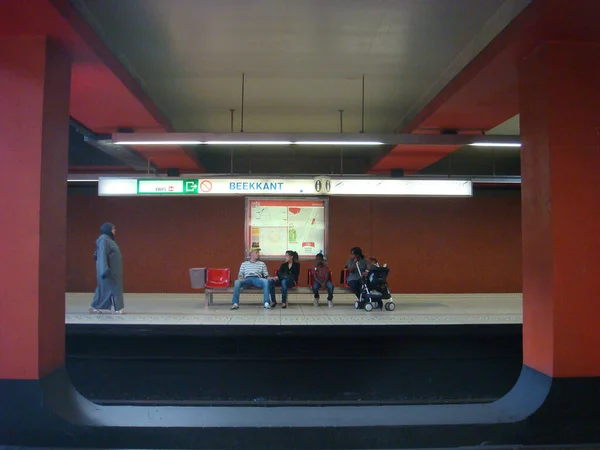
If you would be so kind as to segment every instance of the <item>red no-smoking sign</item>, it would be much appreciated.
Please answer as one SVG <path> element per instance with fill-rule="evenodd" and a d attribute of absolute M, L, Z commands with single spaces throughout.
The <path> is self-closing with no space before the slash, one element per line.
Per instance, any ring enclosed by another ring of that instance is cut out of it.
<path fill-rule="evenodd" d="M 208 180 L 202 180 L 200 183 L 199 187 L 202 192 L 210 192 L 212 189 L 212 183 Z"/>

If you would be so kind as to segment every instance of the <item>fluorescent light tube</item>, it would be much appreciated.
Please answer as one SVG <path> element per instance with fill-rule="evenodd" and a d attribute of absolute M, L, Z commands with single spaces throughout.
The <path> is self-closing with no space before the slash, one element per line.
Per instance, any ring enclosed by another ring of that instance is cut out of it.
<path fill-rule="evenodd" d="M 521 143 L 503 143 L 485 142 L 481 142 L 479 143 L 473 143 L 469 144 L 470 146 L 487 147 L 521 147 Z"/>
<path fill-rule="evenodd" d="M 289 145 L 293 143 L 290 141 L 206 141 L 201 144 L 210 145 Z"/>
<path fill-rule="evenodd" d="M 247 141 L 118 141 L 113 143 L 117 145 L 130 145 L 134 146 L 139 145 L 154 145 L 158 146 L 163 145 L 255 145 L 299 145 L 322 146 L 373 146 L 384 145 L 384 143 L 375 141 L 252 141 Z"/>
<path fill-rule="evenodd" d="M 352 146 L 350 145 L 359 146 L 368 146 L 383 145 L 383 142 L 369 141 L 298 141 L 293 144 L 301 145 L 305 145 L 322 146 L 326 145 L 343 146 Z"/>
<path fill-rule="evenodd" d="M 200 141 L 119 141 L 113 143 L 116 145 L 198 145 L 203 143 Z"/>

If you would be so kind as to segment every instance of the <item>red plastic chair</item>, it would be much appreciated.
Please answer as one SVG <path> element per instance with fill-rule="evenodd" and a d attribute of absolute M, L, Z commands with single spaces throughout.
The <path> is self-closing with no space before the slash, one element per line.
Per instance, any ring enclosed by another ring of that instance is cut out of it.
<path fill-rule="evenodd" d="M 231 272 L 229 268 L 207 268 L 206 274 L 206 278 L 205 287 L 211 289 L 225 289 L 229 287 L 231 279 Z"/>
<path fill-rule="evenodd" d="M 343 287 L 349 289 L 350 289 L 350 287 L 347 282 L 347 280 L 349 273 L 348 269 L 344 269 L 343 272 Z"/>

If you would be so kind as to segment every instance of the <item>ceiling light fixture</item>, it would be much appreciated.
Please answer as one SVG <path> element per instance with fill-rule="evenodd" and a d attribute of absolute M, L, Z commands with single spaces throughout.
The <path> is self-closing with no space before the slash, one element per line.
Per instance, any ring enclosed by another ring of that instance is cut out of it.
<path fill-rule="evenodd" d="M 116 145 L 134 145 L 132 146 L 139 145 L 199 145 L 204 142 L 198 141 L 189 141 L 191 140 L 183 141 L 178 141 L 176 140 L 168 141 L 118 141 L 113 143 Z"/>
<path fill-rule="evenodd" d="M 290 141 L 205 141 L 200 144 L 209 145 L 290 145 L 293 143 Z"/>
<path fill-rule="evenodd" d="M 342 147 L 359 146 L 433 145 L 449 146 L 504 147 L 520 147 L 520 136 L 506 135 L 488 136 L 462 135 L 404 134 L 319 133 L 149 133 L 114 133 L 109 140 L 98 142 L 135 146 L 198 146 L 202 145 L 239 146 L 334 146 Z"/>
<path fill-rule="evenodd" d="M 521 147 L 521 143 L 512 143 L 490 142 L 480 142 L 478 143 L 473 143 L 469 144 L 470 146 L 485 147 Z"/>
<path fill-rule="evenodd" d="M 293 144 L 301 145 L 324 146 L 328 145 L 337 146 L 371 146 L 384 145 L 384 143 L 375 141 L 298 141 Z"/>
<path fill-rule="evenodd" d="M 319 146 L 369 146 L 386 145 L 382 142 L 374 141 L 249 141 L 189 141 L 176 141 L 173 140 L 169 141 L 118 141 L 113 143 L 117 145 L 129 145 L 133 146 L 140 145 L 156 145 L 154 146 L 167 145 L 246 145 L 250 146 L 265 145 L 296 145 Z"/>

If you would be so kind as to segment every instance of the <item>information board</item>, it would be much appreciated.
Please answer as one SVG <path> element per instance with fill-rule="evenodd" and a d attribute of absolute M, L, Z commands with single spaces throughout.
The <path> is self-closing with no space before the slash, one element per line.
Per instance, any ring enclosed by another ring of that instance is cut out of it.
<path fill-rule="evenodd" d="M 313 259 L 318 252 L 327 255 L 327 200 L 317 199 L 297 199 L 247 198 L 246 213 L 246 248 L 261 247 L 261 257 L 267 259 L 283 259 L 286 251 L 291 250 L 296 251 L 301 259 Z"/>
<path fill-rule="evenodd" d="M 429 196 L 433 197 L 472 196 L 472 180 L 431 179 L 389 179 L 365 177 L 338 177 L 320 176 L 311 178 L 272 178 L 268 177 L 250 178 L 227 177 L 195 178 L 162 177 L 150 178 L 99 177 L 98 182 L 98 196 L 129 196 L 133 195 L 148 196 L 223 196 L 227 195 L 240 196 L 254 195 L 267 196 L 293 196 L 303 198 L 310 196 L 381 196 Z"/>

